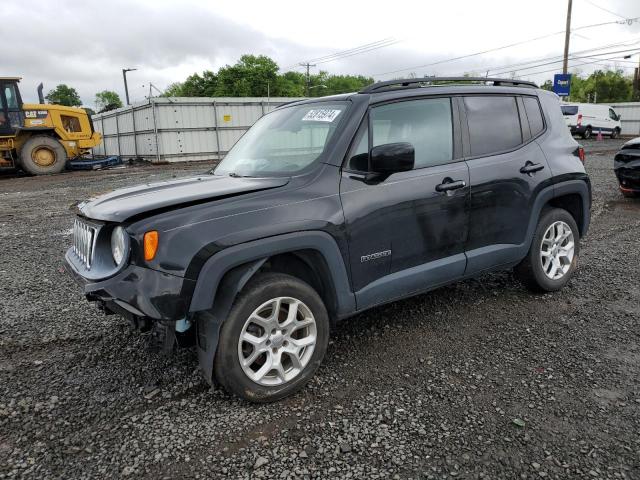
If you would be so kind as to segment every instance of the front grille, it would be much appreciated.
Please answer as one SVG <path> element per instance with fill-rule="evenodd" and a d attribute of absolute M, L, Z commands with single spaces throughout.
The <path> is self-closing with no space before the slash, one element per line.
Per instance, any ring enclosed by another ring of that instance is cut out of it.
<path fill-rule="evenodd" d="M 84 265 L 88 269 L 90 269 L 92 264 L 94 247 L 95 245 L 96 230 L 97 229 L 76 218 L 73 228 L 73 251 L 78 258 Z"/>

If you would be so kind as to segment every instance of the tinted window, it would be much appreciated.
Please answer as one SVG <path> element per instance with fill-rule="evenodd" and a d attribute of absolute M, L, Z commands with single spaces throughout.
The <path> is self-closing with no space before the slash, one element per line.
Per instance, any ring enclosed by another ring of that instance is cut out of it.
<path fill-rule="evenodd" d="M 562 105 L 561 108 L 563 115 L 571 116 L 572 115 L 576 115 L 578 112 L 578 106 L 566 105 Z"/>
<path fill-rule="evenodd" d="M 372 146 L 376 146 L 390 143 L 403 142 L 411 143 L 415 150 L 415 168 L 420 168 L 447 163 L 451 161 L 453 156 L 453 136 L 451 106 L 450 98 L 438 98 L 434 99 L 417 100 L 394 103 L 374 108 L 371 112 Z"/>
<path fill-rule="evenodd" d="M 481 96 L 477 97 L 465 97 L 464 101 L 466 109 L 472 156 L 485 155 L 511 149 L 522 143 L 522 136 L 518 112 L 515 97 L 499 96 Z"/>
<path fill-rule="evenodd" d="M 541 110 L 537 99 L 532 97 L 523 97 L 523 101 L 531 132 L 531 136 L 534 137 L 544 130 L 544 124 Z"/>

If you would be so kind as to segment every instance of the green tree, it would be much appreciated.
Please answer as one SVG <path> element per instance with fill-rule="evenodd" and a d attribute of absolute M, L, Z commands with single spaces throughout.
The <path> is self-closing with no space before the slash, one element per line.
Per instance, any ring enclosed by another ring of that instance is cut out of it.
<path fill-rule="evenodd" d="M 57 104 L 67 106 L 81 106 L 82 102 L 77 92 L 74 88 L 70 87 L 65 84 L 59 84 L 56 88 L 48 92 L 45 98 L 49 103 L 53 104 Z"/>
<path fill-rule="evenodd" d="M 623 70 L 598 70 L 585 77 L 580 71 L 576 71 L 572 74 L 571 81 L 571 92 L 569 100 L 573 102 L 586 102 L 611 103 L 631 101 L 633 98 L 633 90 L 632 79 L 624 75 Z M 552 91 L 552 82 L 548 79 L 541 87 Z"/>
<path fill-rule="evenodd" d="M 100 113 L 122 107 L 123 104 L 119 96 L 116 92 L 112 91 L 104 90 L 96 94 L 95 99 L 96 110 Z"/>
<path fill-rule="evenodd" d="M 217 74 L 218 82 L 215 94 L 218 96 L 241 96 L 254 97 L 267 96 L 268 90 L 271 96 L 280 96 L 280 92 L 276 90 L 279 67 L 276 62 L 269 58 L 263 55 L 243 55 L 235 65 L 222 67 Z M 271 92 L 272 85 L 275 91 Z"/>

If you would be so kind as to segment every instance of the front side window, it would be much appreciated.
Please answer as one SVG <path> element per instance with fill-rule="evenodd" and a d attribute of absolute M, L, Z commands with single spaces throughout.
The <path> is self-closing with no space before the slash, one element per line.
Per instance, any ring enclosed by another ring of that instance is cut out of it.
<path fill-rule="evenodd" d="M 464 102 L 466 110 L 472 156 L 481 156 L 506 151 L 514 148 L 522 143 L 522 134 L 519 116 L 515 97 L 507 96 L 478 96 L 476 97 L 465 97 Z"/>
<path fill-rule="evenodd" d="M 614 109 L 609 109 L 609 116 L 612 120 L 616 121 L 618 120 L 617 115 L 613 110 Z"/>
<path fill-rule="evenodd" d="M 320 157 L 344 117 L 347 106 L 346 102 L 331 103 L 319 102 L 312 104 L 307 104 L 282 108 L 266 115 L 256 122 L 240 139 L 212 173 L 219 175 L 257 176 L 282 175 L 291 174 L 302 170 Z"/>
<path fill-rule="evenodd" d="M 372 136 L 372 147 L 391 143 L 406 142 L 411 144 L 415 150 L 415 168 L 421 168 L 448 163 L 453 159 L 453 135 L 451 101 L 449 98 L 437 98 L 406 101 L 383 105 L 372 109 L 370 115 L 370 121 Z"/>

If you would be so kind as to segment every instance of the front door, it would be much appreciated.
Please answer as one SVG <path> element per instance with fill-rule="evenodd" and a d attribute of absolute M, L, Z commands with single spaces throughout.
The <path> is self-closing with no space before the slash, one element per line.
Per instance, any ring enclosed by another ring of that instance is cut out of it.
<path fill-rule="evenodd" d="M 513 263 L 523 258 L 528 249 L 529 229 L 535 200 L 540 190 L 550 184 L 551 173 L 544 155 L 535 138 L 544 134 L 545 124 L 537 97 L 533 96 L 503 96 L 488 95 L 464 97 L 464 102 L 468 131 L 468 163 L 471 179 L 469 234 L 466 250 L 468 261 L 466 274 L 473 274 L 496 267 Z"/>
<path fill-rule="evenodd" d="M 386 302 L 450 281 L 463 275 L 466 263 L 464 249 L 468 229 L 467 207 L 469 178 L 467 165 L 461 158 L 457 104 L 450 97 L 402 101 L 372 107 L 358 134 L 343 170 L 340 190 L 347 228 L 352 282 L 359 309 Z M 365 184 L 369 153 L 372 147 L 395 142 L 409 142 L 415 148 L 415 167 L 412 171 L 397 173 L 376 184 Z"/>

